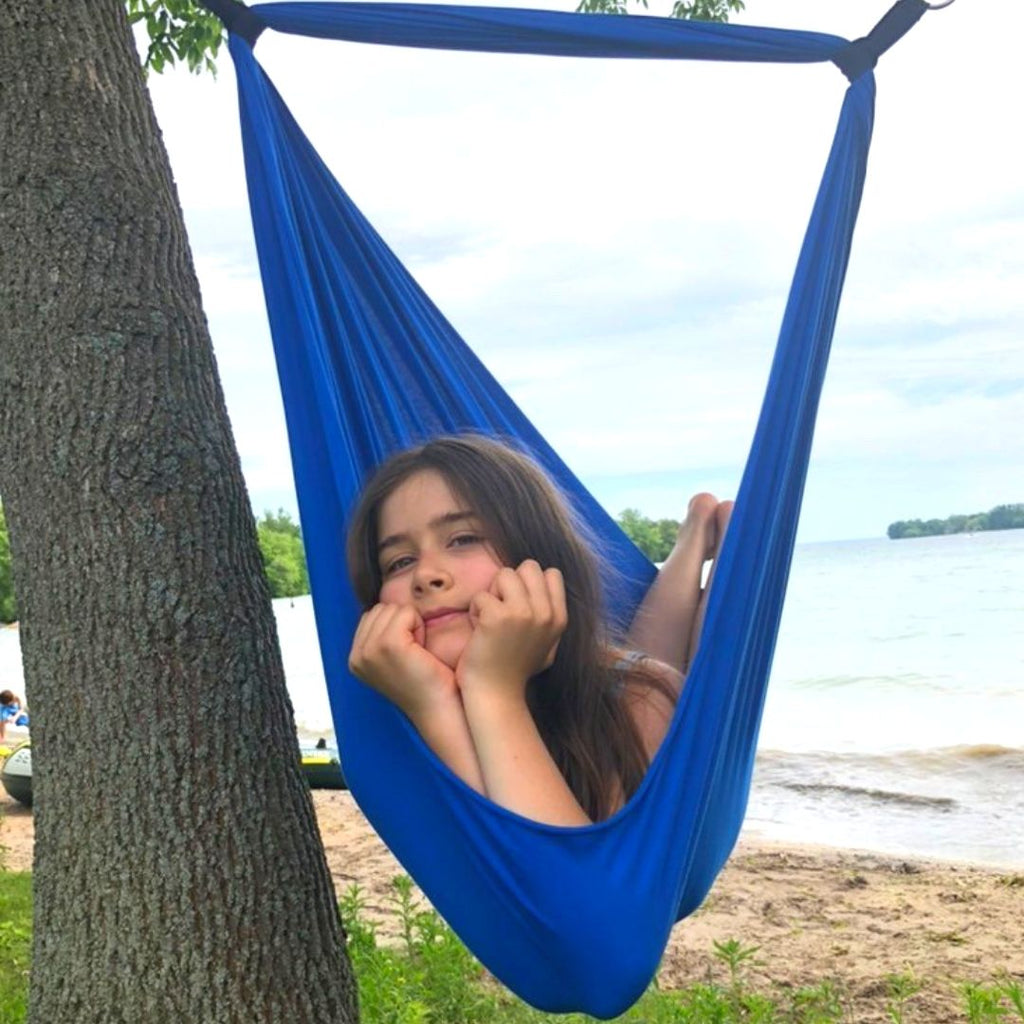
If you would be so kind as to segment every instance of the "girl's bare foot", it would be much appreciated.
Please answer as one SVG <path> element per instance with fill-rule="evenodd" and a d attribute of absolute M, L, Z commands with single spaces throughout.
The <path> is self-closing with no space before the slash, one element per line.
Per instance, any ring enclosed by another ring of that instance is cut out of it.
<path fill-rule="evenodd" d="M 717 511 L 720 504 L 715 496 L 705 491 L 695 495 L 689 502 L 686 516 L 680 525 L 676 544 L 670 557 L 686 551 L 688 557 L 699 556 L 702 562 L 713 557 L 717 538 Z"/>

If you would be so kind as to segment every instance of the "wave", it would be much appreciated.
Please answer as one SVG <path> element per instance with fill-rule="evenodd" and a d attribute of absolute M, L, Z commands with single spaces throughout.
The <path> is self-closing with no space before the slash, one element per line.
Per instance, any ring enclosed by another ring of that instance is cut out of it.
<path fill-rule="evenodd" d="M 772 679 L 773 687 L 795 691 L 832 691 L 853 688 L 865 689 L 869 687 L 891 692 L 902 690 L 917 692 L 962 693 L 962 687 L 952 683 L 947 679 L 914 672 L 905 672 L 897 674 L 875 674 L 871 675 L 849 674 L 811 676 Z"/>
<path fill-rule="evenodd" d="M 938 748 L 936 753 L 949 757 L 972 759 L 1024 758 L 1024 748 L 1012 748 L 997 744 L 969 744 Z"/>
<path fill-rule="evenodd" d="M 975 743 L 920 749 L 910 749 L 876 753 L 862 752 L 836 752 L 823 750 L 802 752 L 767 749 L 758 750 L 758 763 L 768 768 L 796 761 L 840 768 L 844 766 L 871 766 L 902 771 L 917 769 L 930 773 L 974 766 L 1019 771 L 1024 771 L 1024 748 L 1007 746 L 995 743 Z"/>
<path fill-rule="evenodd" d="M 874 805 L 941 814 L 953 811 L 974 813 L 980 804 L 1014 814 L 1024 813 L 1024 789 L 1020 786 L 1024 773 L 1024 749 L 988 743 L 980 743 L 921 750 L 910 750 L 877 754 L 857 752 L 844 753 L 763 751 L 758 754 L 754 785 L 763 793 L 771 791 L 837 802 L 848 807 Z"/>
<path fill-rule="evenodd" d="M 951 810 L 957 805 L 957 801 L 949 797 L 938 797 L 873 788 L 829 783 L 813 783 L 783 782 L 778 784 L 783 788 L 804 794 L 828 793 L 852 797 L 862 797 L 878 803 L 895 804 L 939 810 Z"/>

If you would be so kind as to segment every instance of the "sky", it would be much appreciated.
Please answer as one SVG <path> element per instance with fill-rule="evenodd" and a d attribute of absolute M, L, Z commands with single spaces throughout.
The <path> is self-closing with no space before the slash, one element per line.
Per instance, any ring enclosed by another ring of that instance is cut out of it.
<path fill-rule="evenodd" d="M 255 53 L 339 181 L 507 390 L 610 512 L 632 507 L 653 518 L 680 518 L 692 493 L 735 494 L 749 446 L 791 275 L 847 83 L 836 67 L 578 60 L 406 50 L 265 34 Z M 1022 0 L 959 0 L 926 16 L 879 64 L 875 130 L 864 197 L 815 437 L 798 540 L 810 542 L 884 536 L 889 521 L 978 511 L 1024 499 L 1024 172 L 1017 42 L 1024 34 Z M 245 197 L 233 68 L 225 50 L 215 79 L 178 70 L 151 78 L 150 87 L 182 202 L 235 437 L 254 509 L 296 509 L 286 437 Z M 889 0 L 751 0 L 735 22 L 861 36 L 887 11 Z"/>

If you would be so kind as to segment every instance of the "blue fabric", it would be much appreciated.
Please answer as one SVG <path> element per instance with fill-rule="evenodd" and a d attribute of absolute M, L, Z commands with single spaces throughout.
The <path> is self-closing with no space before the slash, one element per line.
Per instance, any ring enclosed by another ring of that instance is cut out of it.
<path fill-rule="evenodd" d="M 28 714 L 22 711 L 20 705 L 12 704 L 0 705 L 0 722 L 11 724 L 15 726 L 29 726 L 29 718 Z"/>
<path fill-rule="evenodd" d="M 360 611 L 345 579 L 344 540 L 347 516 L 367 474 L 388 454 L 432 434 L 470 429 L 519 438 L 571 495 L 621 574 L 612 587 L 614 608 L 625 622 L 655 572 L 580 484 L 475 357 L 330 175 L 243 41 L 232 36 L 253 221 L 285 406 L 322 653 L 346 778 L 365 815 L 442 914 L 489 969 L 526 1000 L 543 1009 L 613 1016 L 637 999 L 652 978 L 674 922 L 698 907 L 734 845 L 745 812 L 761 712 L 792 552 L 813 427 L 862 187 L 873 117 L 874 79 L 868 72 L 850 86 L 797 266 L 766 394 L 708 608 L 704 636 L 666 740 L 634 799 L 613 819 L 578 830 L 538 824 L 501 809 L 465 786 L 432 754 L 400 712 L 348 674 L 345 661 Z M 655 19 L 403 4 L 289 3 L 253 7 L 265 24 L 279 30 L 394 44 L 556 54 L 805 62 L 830 60 L 847 42 L 825 35 Z"/>

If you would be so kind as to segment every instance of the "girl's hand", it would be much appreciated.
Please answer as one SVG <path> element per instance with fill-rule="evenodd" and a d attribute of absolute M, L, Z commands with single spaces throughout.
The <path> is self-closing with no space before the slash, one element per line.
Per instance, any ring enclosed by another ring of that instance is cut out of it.
<path fill-rule="evenodd" d="M 551 666 L 568 619 L 562 573 L 556 569 L 542 570 L 535 560 L 526 560 L 517 569 L 501 568 L 487 591 L 476 595 L 471 602 L 469 612 L 474 631 L 458 663 L 456 677 L 461 688 L 485 686 L 522 693 L 529 678 Z"/>
<path fill-rule="evenodd" d="M 414 608 L 408 605 L 378 604 L 362 616 L 354 637 L 349 659 L 349 669 L 359 678 L 393 703 L 413 719 L 438 701 L 457 694 L 454 673 L 424 648 L 425 628 L 422 618 Z"/>

